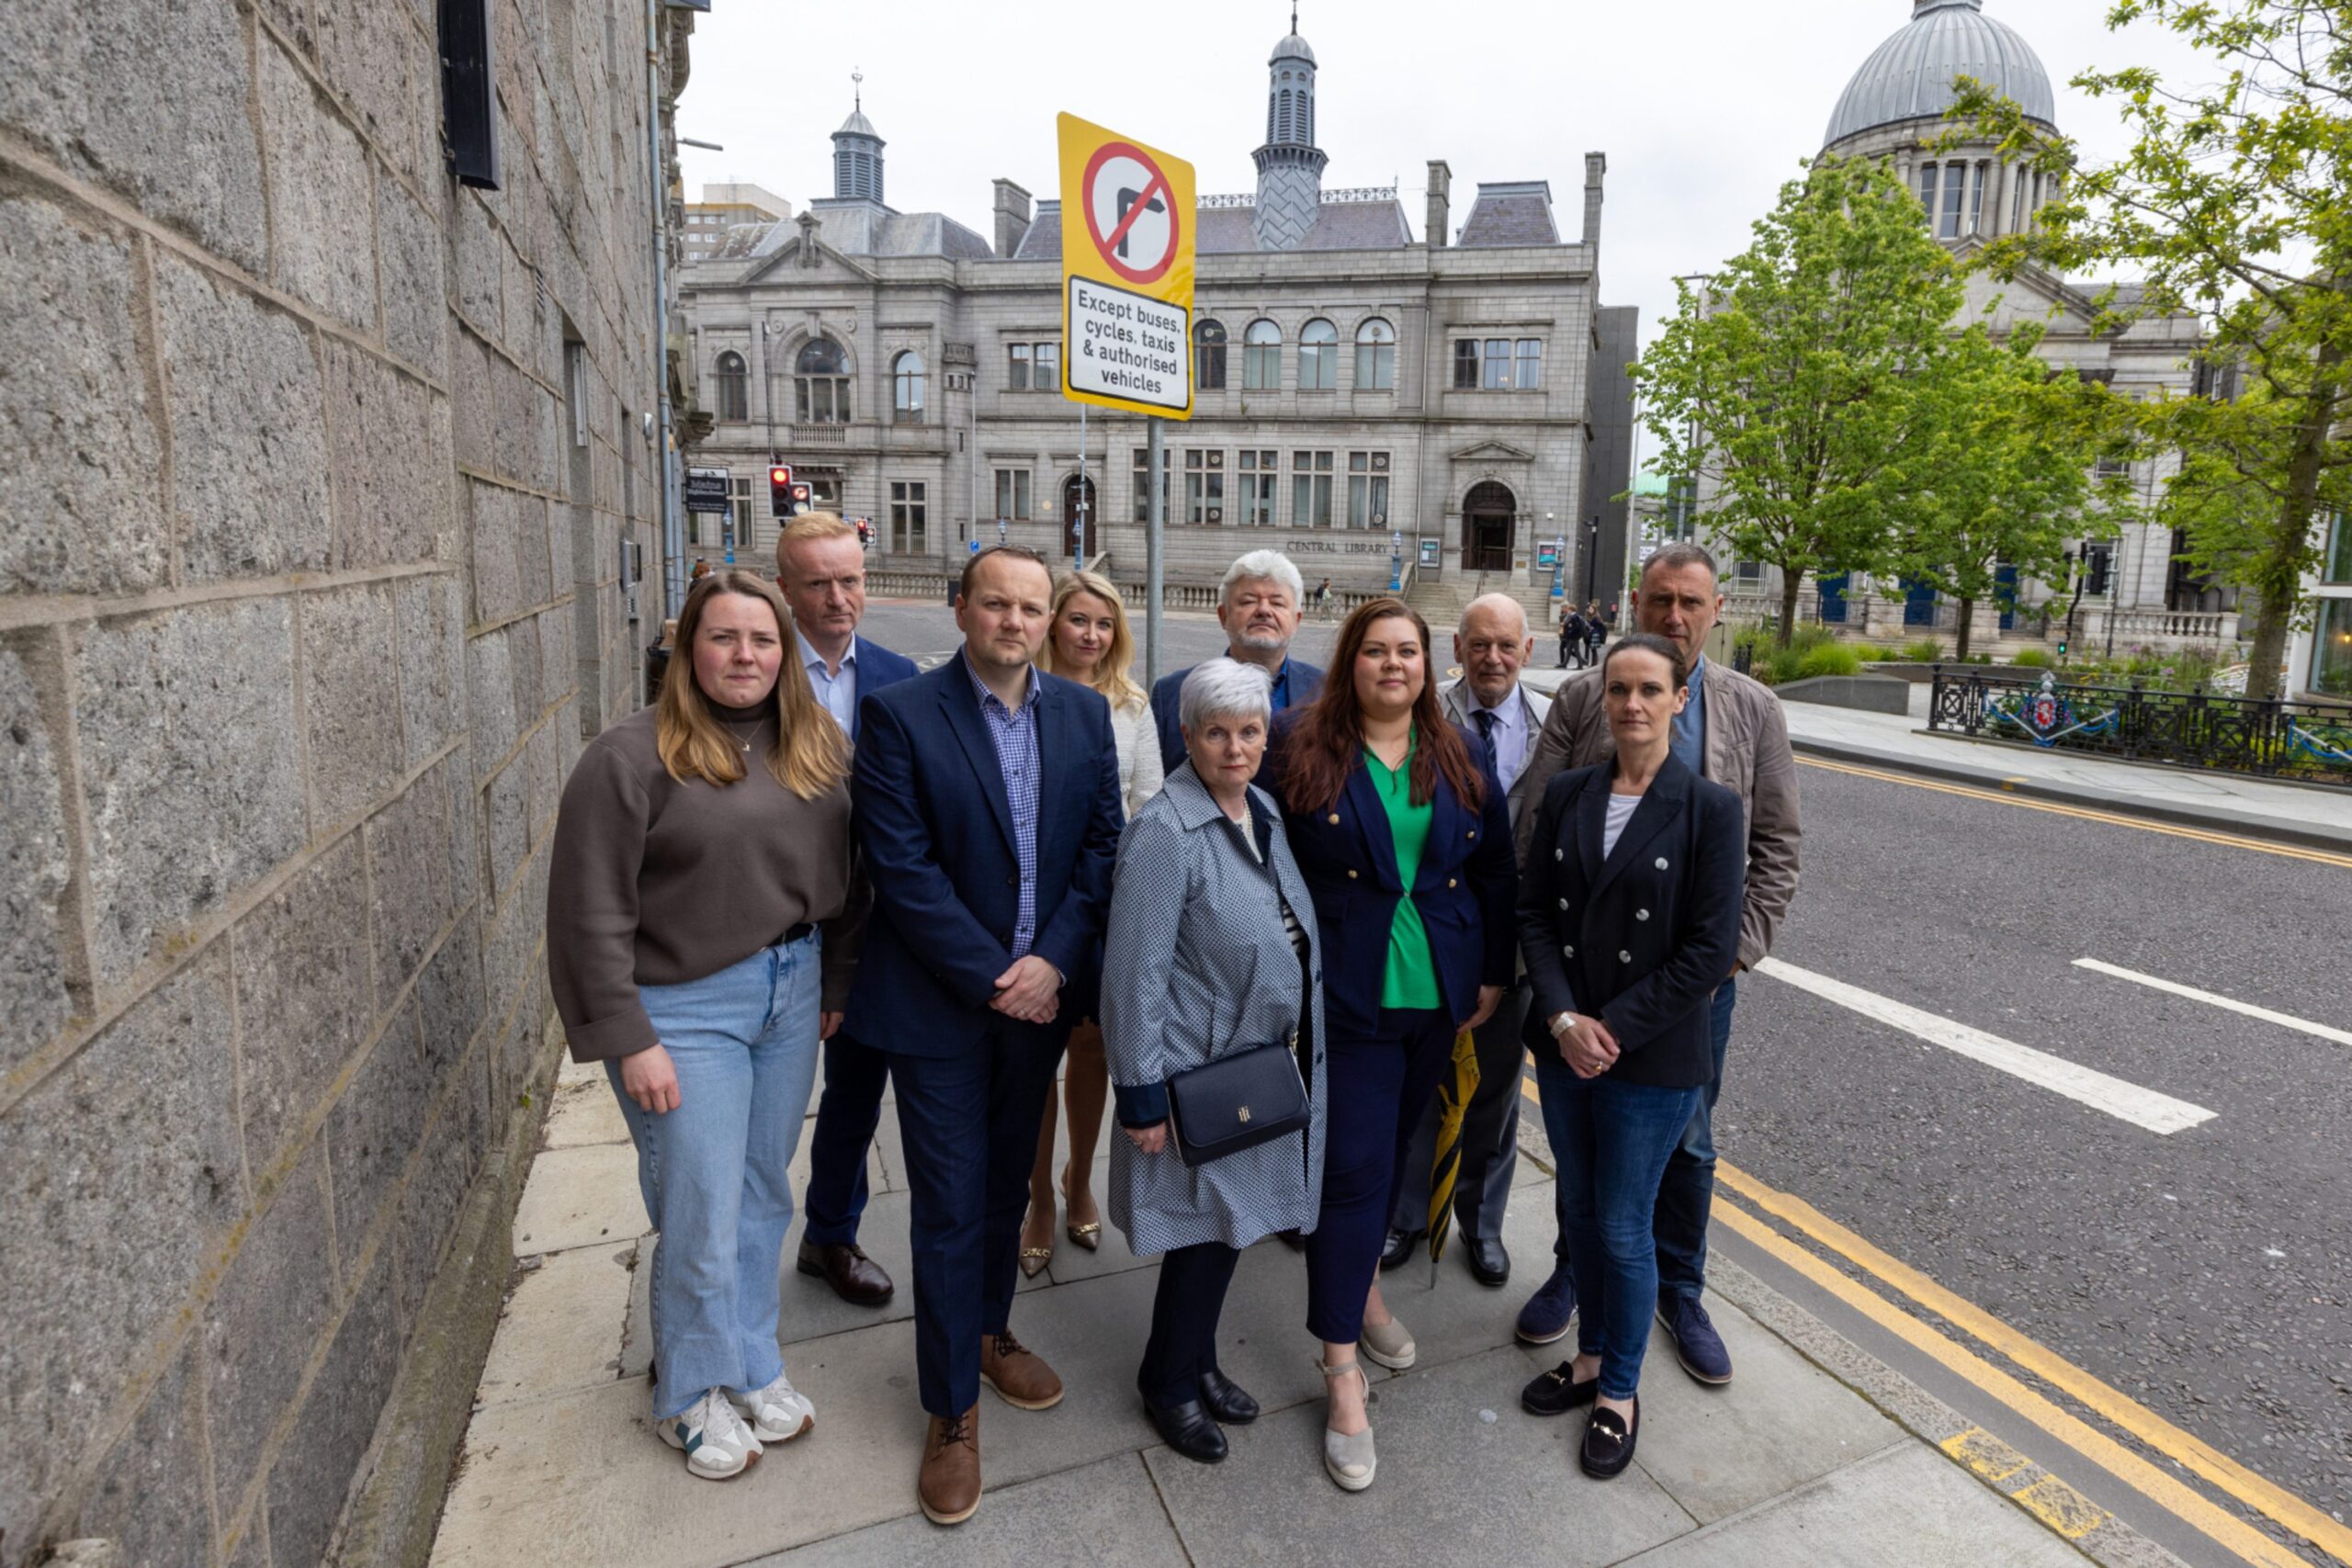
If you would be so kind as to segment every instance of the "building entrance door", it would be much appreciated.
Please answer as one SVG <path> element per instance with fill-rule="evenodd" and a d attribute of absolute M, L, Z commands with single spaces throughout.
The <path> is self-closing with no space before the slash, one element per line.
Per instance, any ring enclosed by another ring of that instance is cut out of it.
<path fill-rule="evenodd" d="M 1099 519 L 1094 482 L 1091 477 L 1083 480 L 1074 475 L 1065 480 L 1061 500 L 1062 544 L 1066 551 L 1079 536 L 1073 531 L 1082 525 L 1082 543 L 1080 553 L 1091 563 L 1099 548 Z"/>
<path fill-rule="evenodd" d="M 1509 488 L 1496 481 L 1485 481 L 1472 488 L 1464 503 L 1462 532 L 1462 569 L 1466 571 L 1509 570 L 1516 521 L 1516 501 Z"/>

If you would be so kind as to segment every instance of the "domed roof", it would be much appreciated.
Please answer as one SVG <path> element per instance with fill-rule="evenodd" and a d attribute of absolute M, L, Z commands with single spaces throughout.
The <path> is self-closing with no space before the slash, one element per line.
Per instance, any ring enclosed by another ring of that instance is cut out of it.
<path fill-rule="evenodd" d="M 1314 66 L 1317 62 L 1313 51 L 1302 36 L 1294 31 L 1277 43 L 1270 59 L 1270 65 L 1286 59 L 1303 60 L 1308 66 Z"/>
<path fill-rule="evenodd" d="M 878 132 L 869 119 L 864 116 L 861 107 L 854 109 L 852 114 L 832 136 L 837 139 L 847 136 L 862 137 L 880 141 Z"/>
<path fill-rule="evenodd" d="M 1872 53 L 1845 89 L 1827 129 L 1825 147 L 1874 128 L 1920 118 L 1940 117 L 1955 103 L 1954 78 L 1967 74 L 2016 100 L 2029 118 L 2054 126 L 2055 97 L 2048 73 L 2031 47 L 2009 26 L 1982 14 L 1983 0 L 1915 0 L 1913 18 Z"/>

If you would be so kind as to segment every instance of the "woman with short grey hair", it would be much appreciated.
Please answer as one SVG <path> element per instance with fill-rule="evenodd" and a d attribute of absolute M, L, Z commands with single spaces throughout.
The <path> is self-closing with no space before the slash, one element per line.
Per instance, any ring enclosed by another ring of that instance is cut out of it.
<path fill-rule="evenodd" d="M 1137 1256 L 1164 1255 L 1138 1385 L 1153 1426 L 1176 1451 L 1199 1462 L 1217 1462 L 1228 1450 L 1221 1426 L 1255 1420 L 1260 1406 L 1217 1369 L 1216 1323 L 1240 1250 L 1272 1232 L 1313 1229 L 1322 1184 L 1324 1077 L 1321 1019 L 1315 1002 L 1320 967 L 1310 893 L 1291 854 L 1277 805 L 1253 784 L 1271 726 L 1271 687 L 1264 670 L 1219 657 L 1191 671 L 1181 688 L 1180 715 L 1188 757 L 1130 823 L 1122 841 L 1106 937 L 1101 1017 L 1123 1139 L 1113 1143 L 1110 1213 Z M 1170 1081 L 1270 1045 L 1261 1062 L 1287 1077 L 1295 1061 L 1306 1102 L 1304 1126 L 1270 1140 L 1217 1156 L 1171 1100 Z"/>

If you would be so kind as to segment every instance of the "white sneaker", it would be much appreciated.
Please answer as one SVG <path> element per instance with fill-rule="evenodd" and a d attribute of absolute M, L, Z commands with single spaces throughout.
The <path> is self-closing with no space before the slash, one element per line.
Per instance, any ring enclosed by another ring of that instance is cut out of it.
<path fill-rule="evenodd" d="M 763 1443 L 786 1442 L 814 1428 L 814 1404 L 794 1389 L 781 1371 L 776 1378 L 763 1388 L 745 1395 L 729 1392 L 729 1400 L 749 1423 L 754 1438 Z"/>
<path fill-rule="evenodd" d="M 686 1453 L 686 1469 L 699 1478 L 717 1480 L 731 1479 L 754 1464 L 763 1451 L 762 1446 L 721 1390 L 711 1390 L 682 1415 L 654 1422 L 662 1440 Z"/>

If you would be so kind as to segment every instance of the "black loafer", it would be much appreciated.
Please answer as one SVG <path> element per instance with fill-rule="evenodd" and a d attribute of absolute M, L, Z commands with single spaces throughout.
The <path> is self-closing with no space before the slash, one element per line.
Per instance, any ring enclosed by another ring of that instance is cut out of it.
<path fill-rule="evenodd" d="M 1379 1260 L 1379 1268 L 1384 1271 L 1395 1269 L 1405 1262 L 1425 1233 L 1409 1232 L 1392 1228 L 1387 1232 Z"/>
<path fill-rule="evenodd" d="M 1580 1450 L 1580 1464 L 1586 1474 L 1596 1479 L 1611 1479 L 1622 1473 L 1632 1462 L 1635 1450 L 1640 1422 L 1638 1396 L 1634 1400 L 1633 1421 L 1630 1427 L 1616 1413 L 1605 1407 L 1596 1407 L 1587 1429 Z"/>
<path fill-rule="evenodd" d="M 1523 1388 L 1521 1402 L 1523 1409 L 1532 1415 L 1547 1417 L 1559 1416 L 1593 1401 L 1597 1393 L 1598 1377 L 1579 1381 L 1573 1379 L 1573 1361 L 1564 1361 L 1555 1370 L 1539 1375 Z"/>
<path fill-rule="evenodd" d="M 1509 1281 L 1511 1265 L 1508 1251 L 1499 1238 L 1467 1237 L 1465 1241 L 1464 1258 L 1474 1278 L 1483 1286 L 1498 1289 Z"/>
<path fill-rule="evenodd" d="M 1220 1425 L 1245 1426 L 1255 1421 L 1262 1412 L 1253 1396 L 1224 1376 L 1221 1371 L 1212 1369 L 1199 1374 L 1197 1381 L 1202 1403 Z"/>
<path fill-rule="evenodd" d="M 1148 1415 L 1162 1438 L 1174 1451 L 1193 1461 L 1205 1464 L 1221 1462 L 1229 1450 L 1224 1433 L 1198 1399 L 1165 1408 L 1145 1403 Z"/>

